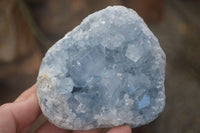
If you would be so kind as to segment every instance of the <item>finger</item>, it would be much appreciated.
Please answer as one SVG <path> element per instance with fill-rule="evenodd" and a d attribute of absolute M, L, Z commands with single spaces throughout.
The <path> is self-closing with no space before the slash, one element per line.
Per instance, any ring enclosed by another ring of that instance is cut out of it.
<path fill-rule="evenodd" d="M 37 118 L 39 116 L 40 112 L 39 106 L 35 92 L 26 99 L 20 102 L 17 102 L 5 104 L 0 107 L 0 129 L 4 131 L 4 130 L 10 133 L 21 132 L 22 132 L 26 131 Z M 7 131 L 8 130 L 10 131 Z"/>
<path fill-rule="evenodd" d="M 107 132 L 108 133 L 131 133 L 132 132 L 130 127 L 126 125 L 121 126 L 115 127 L 114 127 Z"/>
<path fill-rule="evenodd" d="M 73 131 L 61 129 L 59 128 L 47 121 L 48 122 L 46 122 L 38 129 L 36 133 L 70 133 Z"/>
<path fill-rule="evenodd" d="M 105 130 L 104 129 L 100 129 L 99 127 L 99 129 L 85 130 L 86 131 L 81 130 L 77 130 L 72 133 L 101 133 Z"/>
<path fill-rule="evenodd" d="M 34 84 L 34 85 L 22 93 L 15 101 L 15 102 L 19 102 L 24 100 L 28 98 L 31 94 L 36 93 L 36 84 Z"/>

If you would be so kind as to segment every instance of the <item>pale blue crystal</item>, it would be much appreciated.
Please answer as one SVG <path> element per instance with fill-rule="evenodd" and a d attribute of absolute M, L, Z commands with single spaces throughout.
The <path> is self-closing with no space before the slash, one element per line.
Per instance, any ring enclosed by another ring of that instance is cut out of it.
<path fill-rule="evenodd" d="M 146 107 L 150 105 L 150 96 L 144 95 L 144 96 L 140 101 L 139 99 L 138 105 L 138 109 L 141 109 Z"/>
<path fill-rule="evenodd" d="M 165 55 L 161 48 L 157 39 L 138 15 L 131 9 L 126 8 L 122 6 L 113 6 L 94 13 L 85 18 L 82 23 L 73 30 L 65 35 L 65 36 L 49 49 L 42 61 L 37 82 L 37 94 L 42 112 L 50 121 L 59 127 L 67 129 L 79 129 L 83 130 L 95 128 L 117 126 L 126 123 L 132 127 L 136 127 L 150 122 L 156 118 L 163 109 L 165 104 L 164 82 L 165 72 Z"/>

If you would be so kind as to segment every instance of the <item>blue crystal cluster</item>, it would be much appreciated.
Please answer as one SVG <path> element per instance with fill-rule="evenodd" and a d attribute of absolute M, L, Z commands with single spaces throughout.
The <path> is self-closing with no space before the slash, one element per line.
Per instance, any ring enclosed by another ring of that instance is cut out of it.
<path fill-rule="evenodd" d="M 42 111 L 47 118 L 53 123 L 59 127 L 67 129 L 84 130 L 96 128 L 117 126 L 126 123 L 132 127 L 136 127 L 150 122 L 156 118 L 163 109 L 165 104 L 164 80 L 165 74 L 165 55 L 159 44 L 158 40 L 148 28 L 142 19 L 138 16 L 136 12 L 123 6 L 113 6 L 94 13 L 85 18 L 82 23 L 66 35 L 49 49 L 42 61 L 37 82 L 37 94 Z"/>

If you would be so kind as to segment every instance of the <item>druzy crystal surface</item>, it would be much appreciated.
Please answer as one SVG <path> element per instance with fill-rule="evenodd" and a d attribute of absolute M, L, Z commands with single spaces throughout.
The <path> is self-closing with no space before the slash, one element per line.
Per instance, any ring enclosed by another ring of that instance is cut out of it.
<path fill-rule="evenodd" d="M 161 48 L 157 39 L 134 10 L 119 6 L 113 6 L 94 13 L 85 18 L 82 23 L 66 35 L 49 49 L 42 61 L 37 81 L 37 94 L 42 112 L 50 121 L 59 127 L 67 129 L 82 130 L 105 127 L 110 127 L 125 124 L 135 127 L 148 123 L 155 119 L 163 109 L 165 104 L 164 82 L 165 72 L 165 55 Z"/>

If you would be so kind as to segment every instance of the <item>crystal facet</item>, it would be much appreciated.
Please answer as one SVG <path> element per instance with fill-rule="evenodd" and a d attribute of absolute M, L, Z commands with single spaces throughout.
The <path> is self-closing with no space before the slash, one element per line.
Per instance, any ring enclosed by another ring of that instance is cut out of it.
<path fill-rule="evenodd" d="M 164 82 L 165 72 L 165 55 L 161 48 L 157 39 L 134 10 L 121 6 L 113 6 L 94 13 L 85 18 L 82 23 L 66 35 L 49 49 L 42 61 L 37 81 L 37 94 L 42 112 L 50 121 L 59 127 L 67 129 L 82 130 L 104 127 L 109 127 L 121 125 L 125 123 L 132 127 L 136 127 L 150 122 L 156 118 L 163 109 L 165 104 Z"/>

